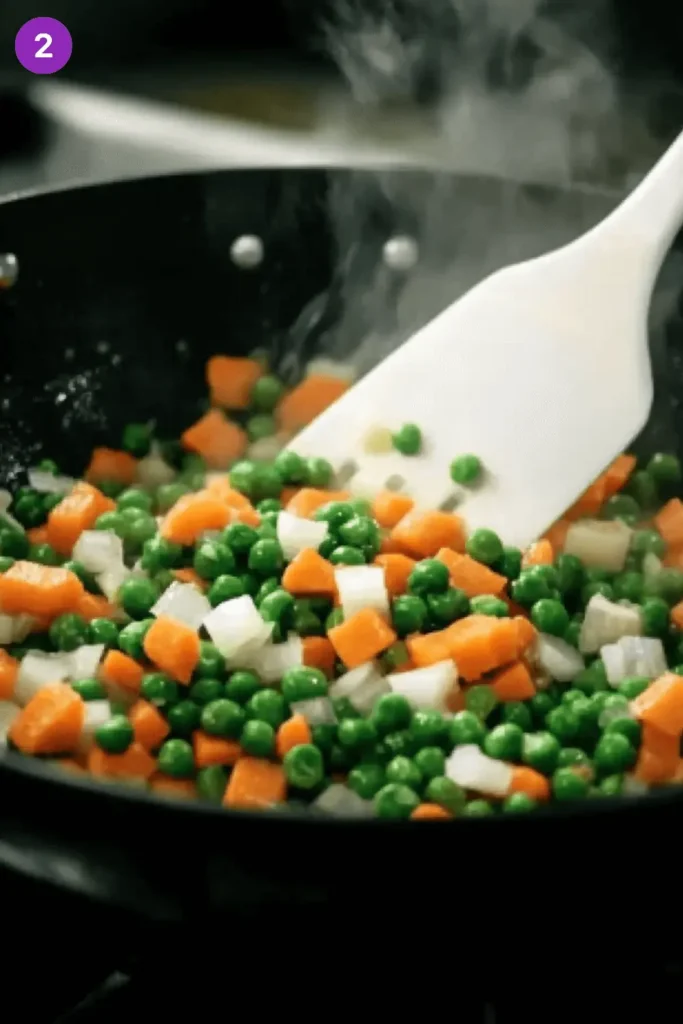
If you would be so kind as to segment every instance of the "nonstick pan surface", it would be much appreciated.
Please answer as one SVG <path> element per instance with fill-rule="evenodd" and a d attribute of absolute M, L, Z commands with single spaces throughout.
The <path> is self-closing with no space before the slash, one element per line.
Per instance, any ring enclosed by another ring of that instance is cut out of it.
<path fill-rule="evenodd" d="M 491 269 L 566 242 L 596 222 L 615 205 L 615 197 L 595 192 L 533 188 L 492 180 L 402 170 L 378 171 L 278 169 L 217 172 L 139 180 L 21 197 L 0 204 L 0 251 L 17 255 L 18 282 L 0 294 L 0 473 L 3 484 L 16 484 L 41 455 L 53 456 L 66 472 L 80 473 L 94 444 L 116 442 L 125 423 L 156 418 L 159 434 L 174 438 L 196 416 L 205 395 L 203 368 L 208 355 L 267 349 L 276 367 L 290 379 L 315 352 L 348 358 L 365 338 L 361 363 L 386 351 Z M 672 790 L 646 799 L 592 802 L 528 817 L 456 822 L 447 827 L 371 821 L 346 822 L 280 813 L 249 815 L 156 799 L 138 791 L 66 779 L 39 763 L 7 754 L 0 758 L 0 866 L 154 919 L 171 919 L 257 904 L 392 902 L 405 887 L 405 870 L 428 886 L 438 865 L 479 865 L 489 873 L 502 856 L 508 877 L 528 877 L 531 851 L 538 894 L 564 871 L 575 877 L 579 845 L 627 850 L 633 864 L 639 843 L 655 849 L 667 846 L 683 808 L 683 797 Z M 657 394 L 655 410 L 640 445 L 680 451 L 683 428 L 680 407 L 682 367 L 675 251 L 665 265 L 653 311 L 652 349 Z M 382 255 L 388 238 L 408 234 L 418 245 L 419 257 L 413 269 L 390 269 Z M 242 235 L 256 235 L 263 241 L 263 262 L 245 269 L 231 257 L 231 244 Z M 605 401 L 619 401 L 617 366 L 613 383 L 605 381 Z M 445 885 L 439 900 L 456 902 L 456 892 Z M 584 894 L 597 882 L 580 872 Z M 487 885 L 472 896 L 486 902 Z"/>

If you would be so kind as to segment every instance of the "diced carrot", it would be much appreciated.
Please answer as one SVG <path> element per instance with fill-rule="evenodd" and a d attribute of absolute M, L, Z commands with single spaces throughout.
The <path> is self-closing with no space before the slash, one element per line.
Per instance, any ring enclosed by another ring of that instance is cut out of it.
<path fill-rule="evenodd" d="M 557 553 L 561 552 L 564 548 L 568 531 L 571 525 L 569 520 L 562 518 L 556 521 L 544 534 L 544 538 L 550 542 L 553 550 Z"/>
<path fill-rule="evenodd" d="M 410 816 L 411 820 L 452 820 L 453 816 L 449 811 L 437 804 L 431 803 L 422 803 L 413 810 Z"/>
<path fill-rule="evenodd" d="M 206 490 L 204 490 L 182 496 L 167 513 L 161 524 L 160 533 L 164 539 L 186 546 L 193 545 L 203 532 L 209 530 L 221 530 L 232 521 L 231 508 L 223 501 Z"/>
<path fill-rule="evenodd" d="M 84 774 L 86 769 L 73 758 L 62 758 L 55 762 L 59 768 L 69 772 L 80 774 Z"/>
<path fill-rule="evenodd" d="M 156 706 L 140 698 L 130 709 L 128 716 L 134 731 L 136 741 L 149 752 L 158 748 L 170 732 L 170 726 Z"/>
<path fill-rule="evenodd" d="M 136 459 L 128 452 L 101 447 L 93 450 L 90 463 L 85 472 L 84 476 L 86 480 L 96 483 L 107 481 L 114 481 L 126 486 L 133 483 L 136 477 L 138 464 Z"/>
<path fill-rule="evenodd" d="M 310 636 L 302 638 L 303 656 L 303 664 L 309 667 L 318 669 L 331 678 L 334 672 L 336 657 L 334 649 L 330 641 L 325 637 Z"/>
<path fill-rule="evenodd" d="M 248 498 L 240 492 L 234 489 L 230 483 L 229 474 L 224 476 L 216 477 L 209 481 L 206 486 L 207 492 L 218 498 L 229 506 L 235 509 L 252 509 L 253 507 Z"/>
<path fill-rule="evenodd" d="M 314 549 L 303 549 L 288 565 L 282 577 L 281 585 L 286 591 L 297 596 L 319 596 L 332 597 L 336 596 L 337 592 L 333 565 L 325 559 Z"/>
<path fill-rule="evenodd" d="M 18 660 L 13 657 L 4 649 L 0 647 L 0 701 L 11 701 L 13 698 L 16 682 L 20 665 Z"/>
<path fill-rule="evenodd" d="M 448 643 L 444 631 L 429 633 L 430 634 L 416 634 L 406 639 L 406 646 L 414 666 L 419 668 L 431 666 L 440 662 L 452 660 Z"/>
<path fill-rule="evenodd" d="M 166 796 L 183 799 L 192 799 L 197 796 L 196 783 L 190 779 L 178 779 L 159 773 L 154 773 L 149 780 L 149 785 L 153 792 Z"/>
<path fill-rule="evenodd" d="M 498 671 L 490 681 L 493 691 L 500 702 L 516 701 L 523 701 L 529 699 L 535 695 L 536 691 L 529 669 L 523 662 L 520 661 Z"/>
<path fill-rule="evenodd" d="M 263 366 L 255 359 L 217 355 L 208 360 L 206 368 L 206 376 L 210 391 L 212 403 L 230 409 L 245 409 L 249 407 L 251 394 L 254 384 L 264 374 Z"/>
<path fill-rule="evenodd" d="M 248 440 L 245 430 L 229 420 L 218 409 L 212 409 L 207 412 L 181 435 L 181 441 L 185 449 L 198 453 L 211 469 L 225 469 L 233 462 L 241 457 L 247 448 Z"/>
<path fill-rule="evenodd" d="M 187 625 L 169 616 L 162 615 L 157 617 L 145 636 L 143 642 L 143 647 L 146 655 L 157 667 L 182 684 L 188 685 L 200 656 L 200 642 L 198 634 Z"/>
<path fill-rule="evenodd" d="M 32 755 L 55 755 L 72 753 L 77 748 L 85 717 L 85 704 L 69 684 L 57 682 L 39 689 L 13 721 L 9 731 L 9 738 L 22 753 Z"/>
<path fill-rule="evenodd" d="M 47 543 L 49 543 L 46 523 L 40 526 L 32 528 L 26 531 L 26 536 L 31 545 L 36 545 Z"/>
<path fill-rule="evenodd" d="M 386 490 L 380 492 L 376 495 L 372 504 L 372 515 L 381 528 L 393 529 L 405 515 L 409 513 L 414 507 L 414 500 L 406 495 Z"/>
<path fill-rule="evenodd" d="M 598 480 L 591 484 L 579 498 L 576 503 L 569 508 L 565 513 L 563 518 L 572 521 L 584 517 L 592 517 L 597 515 L 601 508 L 605 500 L 606 495 L 604 478 L 598 478 Z"/>
<path fill-rule="evenodd" d="M 683 547 L 683 502 L 678 498 L 673 498 L 664 505 L 654 517 L 655 527 L 666 542 L 672 548 Z"/>
<path fill-rule="evenodd" d="M 632 708 L 639 719 L 670 735 L 679 737 L 683 731 L 683 678 L 671 672 L 667 672 L 654 681 L 632 703 Z"/>
<path fill-rule="evenodd" d="M 329 775 L 332 782 L 340 784 L 345 784 L 347 780 L 347 774 L 343 772 L 333 772 Z"/>
<path fill-rule="evenodd" d="M 483 595 L 501 595 L 508 582 L 506 577 L 496 573 L 486 566 L 465 554 L 443 547 L 436 554 L 436 558 L 448 567 L 451 585 L 464 591 L 468 597 Z"/>
<path fill-rule="evenodd" d="M 465 532 L 463 520 L 453 513 L 436 510 L 430 511 L 414 511 L 403 517 L 392 531 L 391 538 L 405 554 L 421 559 L 435 556 L 440 549 L 449 548 L 457 552 L 463 552 L 465 547 Z"/>
<path fill-rule="evenodd" d="M 517 658 L 519 639 L 516 626 L 511 619 L 474 614 L 455 622 L 442 632 L 446 636 L 450 655 L 455 660 L 460 676 L 466 680 L 471 681 L 478 679 L 486 673 L 503 666 Z"/>
<path fill-rule="evenodd" d="M 637 463 L 636 457 L 626 454 L 622 454 L 616 458 L 603 475 L 605 487 L 605 494 L 606 498 L 611 497 L 622 489 L 628 481 Z"/>
<path fill-rule="evenodd" d="M 211 735 L 200 730 L 196 730 L 193 734 L 192 739 L 195 763 L 198 768 L 213 766 L 233 766 L 241 756 L 242 750 L 238 742 Z"/>
<path fill-rule="evenodd" d="M 542 538 L 529 546 L 529 547 L 524 553 L 522 560 L 522 567 L 527 568 L 537 565 L 552 565 L 554 558 L 553 546 L 548 538 Z"/>
<path fill-rule="evenodd" d="M 208 587 L 207 582 L 200 577 L 198 573 L 192 568 L 186 567 L 181 569 L 172 570 L 172 574 L 177 581 L 182 583 L 191 584 L 201 591 L 205 591 Z"/>
<path fill-rule="evenodd" d="M 402 553 L 399 545 L 392 539 L 391 535 L 386 533 L 381 536 L 379 554 L 383 555 L 388 554 L 398 554 Z"/>
<path fill-rule="evenodd" d="M 381 566 L 384 570 L 385 584 L 391 598 L 404 594 L 407 589 L 408 578 L 417 564 L 415 560 L 401 553 L 389 553 L 387 554 L 379 554 L 375 559 L 373 564 Z"/>
<path fill-rule="evenodd" d="M 110 602 L 102 595 L 96 595 L 84 592 L 79 599 L 74 610 L 78 614 L 87 621 L 91 621 L 96 618 L 114 618 L 118 615 L 118 610 L 116 606 Z"/>
<path fill-rule="evenodd" d="M 287 431 L 296 431 L 307 425 L 345 393 L 350 386 L 349 382 L 336 377 L 313 373 L 282 398 L 276 410 L 276 414 L 279 425 Z"/>
<path fill-rule="evenodd" d="M 94 744 L 88 752 L 87 767 L 91 774 L 97 777 L 118 778 L 148 779 L 155 773 L 157 765 L 156 760 L 141 744 L 134 741 L 125 752 L 120 754 L 113 754 L 107 753 Z"/>
<path fill-rule="evenodd" d="M 683 547 L 677 547 L 668 549 L 662 560 L 663 565 L 668 568 L 675 568 L 683 571 Z"/>
<path fill-rule="evenodd" d="M 305 518 L 310 518 L 318 508 L 331 502 L 339 502 L 348 500 L 350 496 L 349 491 L 335 491 L 304 487 L 299 489 L 296 494 L 285 506 L 287 512 Z"/>
<path fill-rule="evenodd" d="M 41 618 L 53 618 L 61 614 L 75 609 L 84 592 L 83 584 L 74 573 L 61 567 L 54 567 L 26 561 L 16 561 L 6 572 L 0 575 L 0 606 L 5 614 L 12 615 L 24 613 Z"/>
<path fill-rule="evenodd" d="M 295 714 L 279 726 L 276 736 L 276 755 L 281 759 L 294 747 L 312 742 L 311 730 L 305 717 L 300 714 Z"/>
<path fill-rule="evenodd" d="M 550 799 L 551 792 L 549 780 L 541 773 L 529 767 L 514 765 L 512 769 L 512 775 L 508 793 L 523 793 L 537 801 L 544 802 Z"/>
<path fill-rule="evenodd" d="M 641 781 L 651 784 L 661 783 L 670 779 L 678 769 L 680 752 L 680 741 L 678 737 L 664 732 L 647 722 L 643 722 L 641 742 L 634 772 L 635 777 Z"/>
<path fill-rule="evenodd" d="M 535 641 L 538 635 L 538 631 L 528 618 L 522 615 L 518 615 L 512 620 L 516 631 L 517 643 L 517 654 L 520 658 Z"/>
<path fill-rule="evenodd" d="M 679 630 L 683 630 L 683 601 L 680 601 L 672 608 L 670 613 L 671 621 Z"/>
<path fill-rule="evenodd" d="M 358 612 L 328 632 L 328 636 L 338 656 L 350 670 L 374 658 L 396 641 L 397 635 L 387 624 L 383 617 L 374 609 L 367 608 Z"/>
<path fill-rule="evenodd" d="M 445 701 L 447 709 L 453 714 L 466 709 L 466 690 L 458 686 L 454 686 L 447 695 Z"/>
<path fill-rule="evenodd" d="M 80 480 L 66 496 L 50 511 L 47 522 L 47 540 L 61 555 L 68 556 L 83 531 L 90 529 L 100 515 L 116 508 L 115 503 L 90 483 Z"/>
<path fill-rule="evenodd" d="M 297 495 L 300 489 L 299 487 L 284 487 L 280 494 L 280 501 L 283 508 L 287 508 L 289 504 Z"/>
<path fill-rule="evenodd" d="M 104 684 L 112 684 L 130 693 L 135 694 L 139 693 L 144 673 L 143 667 L 131 657 L 118 650 L 109 650 L 105 656 L 100 667 L 100 674 Z"/>
<path fill-rule="evenodd" d="M 262 809 L 285 801 L 287 793 L 287 781 L 281 766 L 264 759 L 248 756 L 242 756 L 237 761 L 230 777 L 223 800 L 224 806 L 245 809 Z"/>

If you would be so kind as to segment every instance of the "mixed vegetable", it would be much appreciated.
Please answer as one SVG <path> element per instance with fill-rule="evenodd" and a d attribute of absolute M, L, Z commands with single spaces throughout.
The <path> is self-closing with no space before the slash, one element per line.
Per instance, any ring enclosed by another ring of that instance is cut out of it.
<path fill-rule="evenodd" d="M 675 457 L 658 454 L 642 467 L 629 455 L 620 456 L 557 523 L 526 551 L 510 548 L 491 530 L 468 531 L 456 512 L 420 508 L 409 495 L 386 490 L 358 495 L 336 487 L 333 470 L 325 458 L 301 459 L 291 437 L 349 387 L 349 374 L 315 363 L 302 383 L 289 390 L 257 359 L 216 356 L 207 363 L 210 409 L 173 444 L 154 437 L 153 425 L 130 424 L 117 449 L 96 448 L 81 481 L 64 477 L 50 460 L 29 471 L 29 486 L 0 496 L 0 741 L 24 756 L 42 758 L 66 770 L 234 808 L 306 807 L 330 815 L 430 819 L 526 812 L 544 803 L 626 794 L 683 781 L 683 503 L 676 495 L 682 472 Z M 425 443 L 417 424 L 375 430 L 368 450 L 393 449 L 417 459 Z M 487 487 L 485 467 L 474 454 L 454 452 L 451 479 L 461 487 Z"/>

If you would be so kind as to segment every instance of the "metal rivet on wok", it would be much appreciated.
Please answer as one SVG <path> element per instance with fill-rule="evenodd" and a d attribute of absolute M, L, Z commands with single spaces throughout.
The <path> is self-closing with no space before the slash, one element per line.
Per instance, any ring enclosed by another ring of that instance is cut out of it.
<path fill-rule="evenodd" d="M 418 261 L 419 251 L 416 241 L 411 237 L 404 235 L 397 235 L 387 240 L 383 248 L 383 258 L 386 265 L 391 269 L 404 272 L 412 269 Z"/>
<path fill-rule="evenodd" d="M 252 235 L 244 235 L 235 239 L 232 244 L 230 250 L 230 254 L 231 258 L 235 264 L 243 269 L 252 269 L 260 265 L 263 260 L 264 254 L 264 249 L 262 240 L 258 236 Z"/>
<path fill-rule="evenodd" d="M 16 283 L 19 270 L 19 266 L 17 258 L 14 254 L 10 253 L 0 254 L 0 289 L 9 289 Z"/>

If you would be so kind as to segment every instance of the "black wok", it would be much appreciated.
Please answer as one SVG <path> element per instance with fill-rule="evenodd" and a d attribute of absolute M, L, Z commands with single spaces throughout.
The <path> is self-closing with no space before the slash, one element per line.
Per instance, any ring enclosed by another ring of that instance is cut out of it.
<path fill-rule="evenodd" d="M 240 353 L 265 345 L 286 374 L 295 372 L 293 349 L 301 360 L 316 351 L 349 352 L 370 329 L 397 339 L 445 305 L 454 292 L 496 265 L 563 242 L 598 220 L 616 201 L 605 194 L 526 187 L 417 171 L 277 170 L 233 171 L 141 180 L 22 197 L 0 204 L 0 251 L 17 254 L 18 283 L 0 294 L 0 472 L 14 484 L 42 453 L 52 455 L 66 471 L 80 471 L 94 443 L 117 441 L 124 423 L 156 417 L 161 435 L 174 436 L 195 416 L 204 396 L 203 364 L 216 351 Z M 670 847 L 683 816 L 683 793 L 672 790 L 642 799 L 588 802 L 519 819 L 466 820 L 445 826 L 303 818 L 285 813 L 252 815 L 157 799 L 135 790 L 69 779 L 38 763 L 7 754 L 0 757 L 0 863 L 5 869 L 150 919 L 176 920 L 271 903 L 351 908 L 370 899 L 376 908 L 396 904 L 397 893 L 414 906 L 427 889 L 448 921 L 472 892 L 481 914 L 489 904 L 497 874 L 526 881 L 526 901 L 542 901 L 560 878 L 569 916 L 574 898 L 587 908 L 605 881 L 594 865 L 603 856 L 612 867 L 625 856 L 629 864 Z M 682 366 L 676 309 L 652 333 L 658 403 L 640 444 L 680 449 L 683 433 L 679 402 Z M 391 271 L 381 259 L 385 239 L 406 232 L 419 240 L 420 258 L 413 273 Z M 230 258 L 230 243 L 245 232 L 263 238 L 265 258 L 258 268 L 240 269 Z M 620 902 L 620 886 L 613 880 L 599 900 L 602 908 Z M 516 936 L 528 925 L 528 910 L 513 921 Z M 463 871 L 473 880 L 463 896 Z M 406 873 L 420 885 L 406 887 Z"/>

